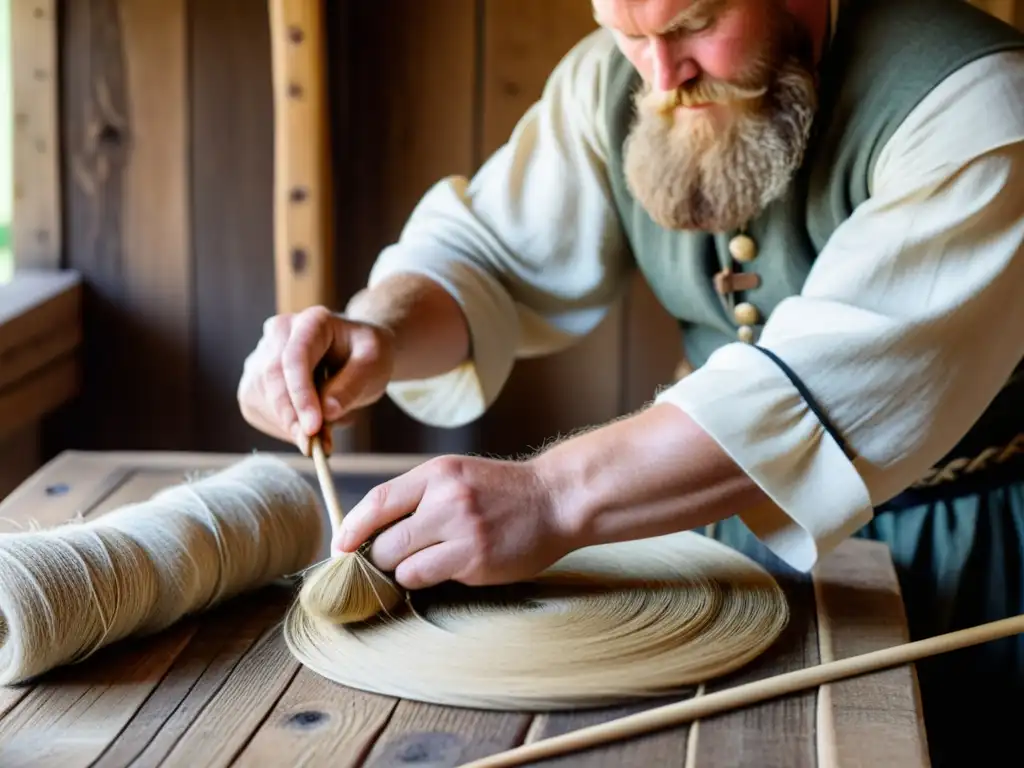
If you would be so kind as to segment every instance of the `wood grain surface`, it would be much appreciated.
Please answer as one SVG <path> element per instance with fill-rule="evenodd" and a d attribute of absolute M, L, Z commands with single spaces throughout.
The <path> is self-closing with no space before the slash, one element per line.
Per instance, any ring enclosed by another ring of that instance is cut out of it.
<path fill-rule="evenodd" d="M 294 595 L 289 587 L 276 586 L 241 596 L 207 613 L 187 618 L 158 636 L 115 643 L 81 664 L 57 669 L 30 685 L 0 688 L 0 766 L 58 765 L 62 768 L 133 766 L 453 766 L 532 740 L 544 738 L 662 703 L 658 701 L 586 712 L 518 713 L 443 707 L 352 690 L 327 681 L 299 665 L 289 653 L 280 633 L 280 619 Z M 897 668 L 649 735 L 546 761 L 553 766 L 821 766 L 897 765 L 907 768 L 929 765 L 912 668 Z M 870 541 L 847 541 L 811 575 L 796 574 L 765 560 L 789 594 L 794 619 L 782 637 L 761 659 L 725 679 L 698 688 L 695 694 L 906 641 L 906 627 L 896 577 L 886 548 Z M 0 517 L 13 524 L 56 525 L 80 513 L 92 518 L 181 481 L 189 470 L 222 467 L 242 457 L 234 454 L 67 452 L 33 475 L 0 505 Z M 378 483 L 419 463 L 427 457 L 346 455 L 330 459 L 346 509 Z M 311 460 L 292 454 L 284 457 L 319 492 Z"/>

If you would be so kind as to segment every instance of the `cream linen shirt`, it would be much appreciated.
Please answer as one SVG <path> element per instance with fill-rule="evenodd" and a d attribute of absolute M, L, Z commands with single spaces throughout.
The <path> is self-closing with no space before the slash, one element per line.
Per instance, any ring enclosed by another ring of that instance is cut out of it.
<path fill-rule="evenodd" d="M 975 61 L 949 77 L 915 108 L 882 151 L 872 179 L 872 195 L 834 234 L 814 264 L 801 293 L 782 302 L 765 324 L 759 343 L 779 355 L 800 376 L 857 454 L 852 463 L 827 433 L 785 375 L 763 354 L 741 342 L 724 345 L 699 369 L 658 394 L 656 400 L 685 410 L 764 490 L 773 503 L 739 514 L 755 535 L 791 566 L 805 571 L 845 537 L 871 520 L 874 507 L 917 481 L 955 444 L 1010 376 L 1024 349 L 1024 54 L 1006 52 Z M 410 416 L 434 426 L 456 426 L 475 420 L 495 401 L 517 358 L 562 351 L 594 329 L 623 291 L 630 264 L 606 177 L 608 150 L 601 99 L 613 37 L 600 29 L 581 41 L 555 68 L 538 102 L 524 115 L 507 142 L 472 178 L 448 177 L 430 189 L 415 208 L 397 243 L 382 252 L 371 273 L 370 286 L 397 272 L 417 272 L 440 282 L 462 306 L 471 332 L 472 359 L 451 372 L 428 380 L 391 383 L 387 394 Z"/>

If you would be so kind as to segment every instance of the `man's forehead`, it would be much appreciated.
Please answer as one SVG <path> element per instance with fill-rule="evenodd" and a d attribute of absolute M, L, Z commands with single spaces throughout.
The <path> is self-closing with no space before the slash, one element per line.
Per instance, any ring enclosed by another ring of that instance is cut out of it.
<path fill-rule="evenodd" d="M 708 14 L 725 4 L 725 0 L 592 0 L 595 19 L 600 26 L 632 33 L 668 33 L 697 17 Z"/>

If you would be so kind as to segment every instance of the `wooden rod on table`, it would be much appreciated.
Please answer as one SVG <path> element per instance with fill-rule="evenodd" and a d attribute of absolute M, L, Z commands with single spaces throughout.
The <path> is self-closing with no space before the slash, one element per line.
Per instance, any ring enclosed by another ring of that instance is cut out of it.
<path fill-rule="evenodd" d="M 326 65 L 326 36 L 322 0 L 269 0 L 275 127 L 274 150 L 274 176 L 275 280 L 277 313 L 299 312 L 311 306 L 332 304 L 335 298 L 332 250 L 331 179 L 329 122 Z"/>
<path fill-rule="evenodd" d="M 464 764 L 461 768 L 503 768 L 584 749 L 706 717 L 824 684 L 912 662 L 924 658 L 1007 637 L 1024 632 L 1024 615 L 1021 615 L 942 635 L 806 668 L 638 713 L 521 746 Z"/>

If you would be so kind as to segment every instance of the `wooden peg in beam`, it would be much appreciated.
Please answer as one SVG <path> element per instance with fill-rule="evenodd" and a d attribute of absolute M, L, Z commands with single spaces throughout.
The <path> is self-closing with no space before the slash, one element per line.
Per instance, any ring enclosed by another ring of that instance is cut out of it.
<path fill-rule="evenodd" d="M 331 176 L 329 119 L 326 70 L 326 38 L 322 0 L 269 0 L 275 119 L 274 207 L 276 304 L 278 313 L 297 312 L 314 305 L 331 305 L 335 299 L 331 221 Z"/>

